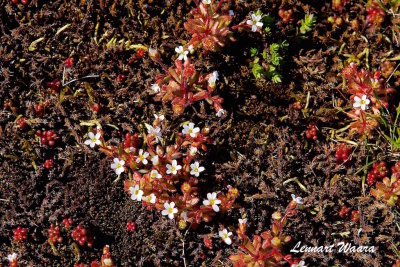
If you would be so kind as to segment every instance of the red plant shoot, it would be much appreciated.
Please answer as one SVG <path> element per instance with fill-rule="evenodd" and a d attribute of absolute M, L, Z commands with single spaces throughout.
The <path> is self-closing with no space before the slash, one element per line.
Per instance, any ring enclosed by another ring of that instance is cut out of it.
<path fill-rule="evenodd" d="M 13 230 L 13 233 L 14 241 L 19 242 L 23 242 L 27 240 L 27 236 L 28 230 L 25 228 L 20 227 L 22 226 L 18 226 L 17 228 Z"/>
<path fill-rule="evenodd" d="M 192 34 L 192 39 L 188 42 L 187 47 L 191 46 L 194 48 L 201 46 L 208 51 L 216 51 L 225 46 L 227 40 L 234 41 L 233 35 L 229 28 L 229 24 L 231 23 L 232 17 L 229 13 L 228 6 L 223 4 L 231 1 L 229 0 L 220 0 L 219 3 L 213 3 L 216 1 L 212 1 L 211 4 L 205 4 L 201 1 L 195 0 L 196 6 L 190 13 L 189 18 L 184 24 L 185 29 Z"/>
<path fill-rule="evenodd" d="M 213 95 L 216 88 L 216 82 L 218 78 L 218 73 L 215 72 L 204 75 L 199 75 L 194 66 L 190 63 L 190 59 L 187 59 L 183 64 L 181 60 L 175 60 L 175 68 L 172 67 L 168 68 L 162 63 L 158 55 L 151 58 L 156 62 L 160 64 L 164 71 L 164 74 L 161 74 L 156 77 L 156 83 L 152 86 L 153 91 L 157 93 L 157 98 L 161 99 L 163 103 L 167 102 L 171 102 L 173 111 L 177 115 L 183 114 L 185 108 L 196 102 L 203 101 L 203 100 L 213 106 L 217 114 L 223 112 L 221 104 L 224 100 L 217 95 Z"/>
<path fill-rule="evenodd" d="M 280 266 L 281 261 L 285 261 L 290 264 L 296 264 L 300 261 L 289 254 L 285 255 L 282 250 L 283 245 L 291 240 L 291 236 L 286 236 L 283 231 L 284 227 L 287 223 L 288 218 L 295 216 L 297 213 L 297 204 L 295 200 L 292 200 L 289 204 L 283 216 L 279 211 L 275 212 L 272 216 L 273 222 L 272 229 L 264 232 L 259 235 L 254 235 L 253 240 L 250 239 L 246 234 L 246 223 L 239 223 L 239 227 L 237 233 L 241 241 L 239 244 L 239 252 L 236 254 L 229 257 L 232 262 L 234 267 L 257 266 Z"/>

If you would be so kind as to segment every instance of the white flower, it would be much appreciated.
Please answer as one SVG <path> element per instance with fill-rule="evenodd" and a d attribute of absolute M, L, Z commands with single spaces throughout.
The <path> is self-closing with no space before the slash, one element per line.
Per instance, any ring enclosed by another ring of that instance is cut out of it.
<path fill-rule="evenodd" d="M 222 231 L 219 231 L 219 235 L 226 244 L 231 245 L 232 241 L 230 237 L 232 234 L 232 232 L 228 232 L 227 229 L 223 229 Z"/>
<path fill-rule="evenodd" d="M 191 156 L 193 156 L 197 153 L 198 149 L 196 147 L 192 147 L 191 145 L 190 150 L 190 152 L 189 152 Z"/>
<path fill-rule="evenodd" d="M 185 134 L 189 134 L 192 138 L 196 137 L 197 133 L 201 131 L 200 130 L 199 127 L 193 127 L 195 126 L 193 122 L 192 124 L 190 121 L 190 123 L 183 125 L 183 128 L 182 133 Z"/>
<path fill-rule="evenodd" d="M 379 80 L 377 79 L 371 78 L 370 80 L 373 87 L 375 87 L 379 85 Z"/>
<path fill-rule="evenodd" d="M 278 220 L 282 218 L 281 213 L 278 211 L 277 211 L 272 214 L 272 218 L 275 220 Z"/>
<path fill-rule="evenodd" d="M 187 214 L 188 213 L 184 211 L 183 213 L 182 211 L 182 217 L 185 222 L 186 222 L 188 218 Z"/>
<path fill-rule="evenodd" d="M 116 174 L 119 175 L 123 172 L 124 172 L 124 167 L 123 167 L 125 163 L 125 161 L 123 160 L 119 160 L 118 158 L 114 158 L 113 162 L 115 162 L 111 164 L 111 167 L 114 171 L 115 169 Z"/>
<path fill-rule="evenodd" d="M 94 146 L 96 145 L 100 145 L 101 141 L 100 143 L 100 139 L 101 135 L 100 132 L 97 132 L 95 135 L 93 132 L 89 132 L 88 135 L 89 139 L 84 142 L 85 145 L 89 145 L 92 148 L 96 147 Z"/>
<path fill-rule="evenodd" d="M 216 114 L 217 117 L 222 117 L 222 115 L 223 115 L 227 112 L 225 110 L 221 108 Z"/>
<path fill-rule="evenodd" d="M 157 50 L 153 48 L 149 48 L 148 51 L 150 57 L 155 57 L 157 54 Z"/>
<path fill-rule="evenodd" d="M 213 192 L 214 193 L 208 193 L 207 196 L 207 200 L 205 200 L 203 201 L 203 205 L 208 206 L 212 206 L 212 208 L 215 212 L 219 212 L 219 208 L 218 206 L 221 202 L 221 200 L 217 199 L 217 193 Z"/>
<path fill-rule="evenodd" d="M 361 99 L 357 96 L 354 97 L 354 102 L 353 107 L 355 108 L 359 108 L 360 106 L 362 110 L 364 110 L 368 109 L 368 104 L 369 106 L 370 101 L 367 97 L 366 95 L 363 95 Z"/>
<path fill-rule="evenodd" d="M 202 3 L 206 5 L 212 4 L 210 3 L 213 1 L 210 0 L 202 0 Z"/>
<path fill-rule="evenodd" d="M 144 201 L 146 201 L 146 202 L 154 204 L 156 201 L 156 197 L 153 192 L 152 194 L 151 192 L 151 194 L 145 197 L 144 196 Z"/>
<path fill-rule="evenodd" d="M 154 127 L 150 125 L 146 124 L 148 130 L 148 134 L 151 135 L 151 134 L 154 135 L 155 139 L 156 139 L 156 143 L 158 143 L 162 136 L 161 130 L 160 127 Z"/>
<path fill-rule="evenodd" d="M 293 194 L 291 194 L 292 200 L 296 202 L 298 204 L 303 204 L 303 199 L 301 197 L 297 197 Z"/>
<path fill-rule="evenodd" d="M 156 155 L 152 157 L 151 160 L 153 165 L 158 165 L 159 161 L 159 159 L 158 155 Z"/>
<path fill-rule="evenodd" d="M 168 214 L 169 219 L 173 219 L 174 218 L 174 214 L 178 212 L 178 210 L 179 209 L 175 208 L 175 203 L 173 202 L 169 203 L 164 203 L 164 210 L 162 210 L 162 214 L 163 216 L 167 216 Z"/>
<path fill-rule="evenodd" d="M 182 167 L 179 165 L 178 165 L 176 160 L 173 160 L 172 162 L 172 166 L 171 164 L 167 164 L 167 169 L 166 173 L 169 174 L 171 174 L 176 175 L 178 170 L 180 170 Z"/>
<path fill-rule="evenodd" d="M 246 224 L 247 222 L 247 218 L 243 219 L 239 219 L 239 224 Z"/>
<path fill-rule="evenodd" d="M 263 25 L 262 21 L 261 23 L 260 21 L 262 17 L 261 16 L 261 15 L 252 14 L 251 16 L 252 18 L 251 20 L 247 20 L 247 24 L 252 26 L 252 31 L 255 32 L 258 30 L 258 27 L 262 27 Z"/>
<path fill-rule="evenodd" d="M 148 162 L 147 158 L 149 155 L 149 153 L 148 152 L 142 153 L 144 152 L 142 148 L 141 150 L 140 148 L 138 158 L 136 159 L 136 163 L 140 163 L 141 161 L 145 166 Z"/>
<path fill-rule="evenodd" d="M 179 57 L 178 56 L 178 60 L 182 60 L 186 61 L 187 59 L 187 55 L 189 52 L 185 50 L 184 50 L 183 46 L 180 46 L 175 48 L 175 52 L 178 53 Z"/>
<path fill-rule="evenodd" d="M 196 162 L 190 165 L 191 169 L 190 174 L 195 176 L 198 177 L 199 177 L 200 172 L 204 171 L 205 169 L 204 167 L 200 166 L 199 167 L 199 162 L 196 161 Z"/>
<path fill-rule="evenodd" d="M 103 262 L 105 265 L 106 266 L 112 266 L 112 260 L 108 258 L 107 258 L 103 260 Z"/>
<path fill-rule="evenodd" d="M 305 267 L 305 262 L 304 261 L 300 261 L 300 262 L 296 264 L 292 264 L 291 267 Z"/>
<path fill-rule="evenodd" d="M 194 50 L 193 45 L 189 45 L 188 48 L 189 52 L 192 53 L 193 53 Z"/>
<path fill-rule="evenodd" d="M 215 78 L 217 81 L 219 79 L 219 75 L 218 71 L 214 71 L 212 74 Z"/>
<path fill-rule="evenodd" d="M 163 121 L 165 118 L 163 114 L 159 115 L 158 114 L 154 114 L 155 119 L 157 120 L 158 118 L 159 121 Z"/>
<path fill-rule="evenodd" d="M 13 254 L 9 254 L 7 257 L 8 261 L 11 262 L 15 262 L 17 258 L 17 254 L 15 253 L 11 253 Z"/>
<path fill-rule="evenodd" d="M 215 87 L 216 83 L 217 79 L 218 81 L 218 76 L 219 76 L 217 71 L 214 71 L 208 80 L 208 85 L 211 87 Z"/>
<path fill-rule="evenodd" d="M 159 85 L 155 83 L 156 84 L 152 84 L 151 89 L 156 93 L 160 92 L 161 90 L 160 86 Z"/>
<path fill-rule="evenodd" d="M 234 15 L 234 11 L 233 10 L 229 10 L 229 15 L 232 16 Z"/>
<path fill-rule="evenodd" d="M 143 192 L 143 191 L 139 189 L 139 185 L 135 185 L 135 187 L 131 187 L 129 188 L 131 195 L 131 199 L 134 200 L 140 201 L 142 200 Z"/>
<path fill-rule="evenodd" d="M 162 178 L 162 175 L 157 172 L 159 171 L 155 170 L 152 170 L 150 174 L 150 177 L 153 179 L 157 179 L 155 178 L 160 179 Z"/>

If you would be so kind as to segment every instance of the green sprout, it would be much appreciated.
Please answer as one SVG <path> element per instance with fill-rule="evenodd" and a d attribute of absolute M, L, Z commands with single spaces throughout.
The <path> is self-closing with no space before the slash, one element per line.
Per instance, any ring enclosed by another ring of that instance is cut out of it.
<path fill-rule="evenodd" d="M 279 43 L 272 43 L 269 47 L 269 49 L 262 52 L 261 57 L 258 56 L 258 51 L 255 47 L 250 49 L 250 55 L 255 58 L 251 64 L 252 72 L 255 78 L 258 79 L 265 76 L 269 79 L 274 83 L 278 83 L 282 82 L 282 76 L 278 71 L 281 67 L 284 62 L 282 54 L 287 50 L 289 44 L 286 40 Z M 263 63 L 260 63 L 261 59 Z"/>
<path fill-rule="evenodd" d="M 301 34 L 305 34 L 311 31 L 314 26 L 316 22 L 316 19 L 313 14 L 306 14 L 304 19 L 302 20 L 301 21 L 300 32 Z"/>

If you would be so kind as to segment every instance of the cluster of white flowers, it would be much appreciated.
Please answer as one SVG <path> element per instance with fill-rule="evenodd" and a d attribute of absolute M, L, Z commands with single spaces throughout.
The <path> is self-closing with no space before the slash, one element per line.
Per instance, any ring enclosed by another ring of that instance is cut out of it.
<path fill-rule="evenodd" d="M 353 107 L 356 108 L 361 108 L 363 110 L 369 109 L 368 108 L 369 103 L 370 105 L 370 101 L 366 95 L 363 95 L 361 98 L 357 96 L 354 97 L 354 102 Z"/>
<path fill-rule="evenodd" d="M 247 24 L 250 25 L 251 25 L 253 33 L 254 32 L 255 32 L 264 25 L 263 24 L 261 21 L 262 17 L 262 15 L 260 15 L 252 14 L 251 16 L 251 20 L 247 20 Z"/>
<path fill-rule="evenodd" d="M 139 188 L 139 185 L 135 185 L 135 187 L 130 187 L 129 190 L 131 194 L 131 199 L 134 200 L 139 201 L 143 201 L 154 204 L 156 202 L 156 198 L 155 194 L 151 193 L 151 194 L 147 196 L 143 196 L 144 192 Z"/>
<path fill-rule="evenodd" d="M 202 0 L 202 3 L 205 5 L 209 5 L 213 2 L 210 0 Z"/>

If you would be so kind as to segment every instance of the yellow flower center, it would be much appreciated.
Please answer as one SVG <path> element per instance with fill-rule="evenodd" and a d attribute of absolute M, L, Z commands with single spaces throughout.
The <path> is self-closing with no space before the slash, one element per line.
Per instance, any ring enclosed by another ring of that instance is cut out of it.
<path fill-rule="evenodd" d="M 227 239 L 228 238 L 228 234 L 226 234 L 228 233 L 224 234 L 223 239 Z"/>
<path fill-rule="evenodd" d="M 98 140 L 95 138 L 90 139 L 93 141 L 91 142 L 95 142 L 94 143 Z"/>
<path fill-rule="evenodd" d="M 366 100 L 363 99 L 359 102 L 363 105 L 366 104 Z"/>
<path fill-rule="evenodd" d="M 198 168 L 194 168 L 194 172 L 197 172 L 195 173 L 199 172 Z"/>
<path fill-rule="evenodd" d="M 213 199 L 210 200 L 210 205 L 214 205 L 215 204 L 215 200 Z"/>
<path fill-rule="evenodd" d="M 253 25 L 256 25 L 257 23 L 257 21 L 255 20 L 253 20 Z"/>
<path fill-rule="evenodd" d="M 171 172 L 174 172 L 175 171 L 175 167 L 173 166 L 171 166 Z"/>
<path fill-rule="evenodd" d="M 173 208 L 171 207 L 169 207 L 168 212 L 170 214 L 174 213 L 173 212 Z"/>
<path fill-rule="evenodd" d="M 144 156 L 142 155 L 139 156 L 139 157 L 142 162 L 144 160 Z"/>
<path fill-rule="evenodd" d="M 121 168 L 122 166 L 119 162 L 117 165 L 117 168 Z"/>
<path fill-rule="evenodd" d="M 193 133 L 193 129 L 188 129 L 188 134 L 189 134 Z"/>

